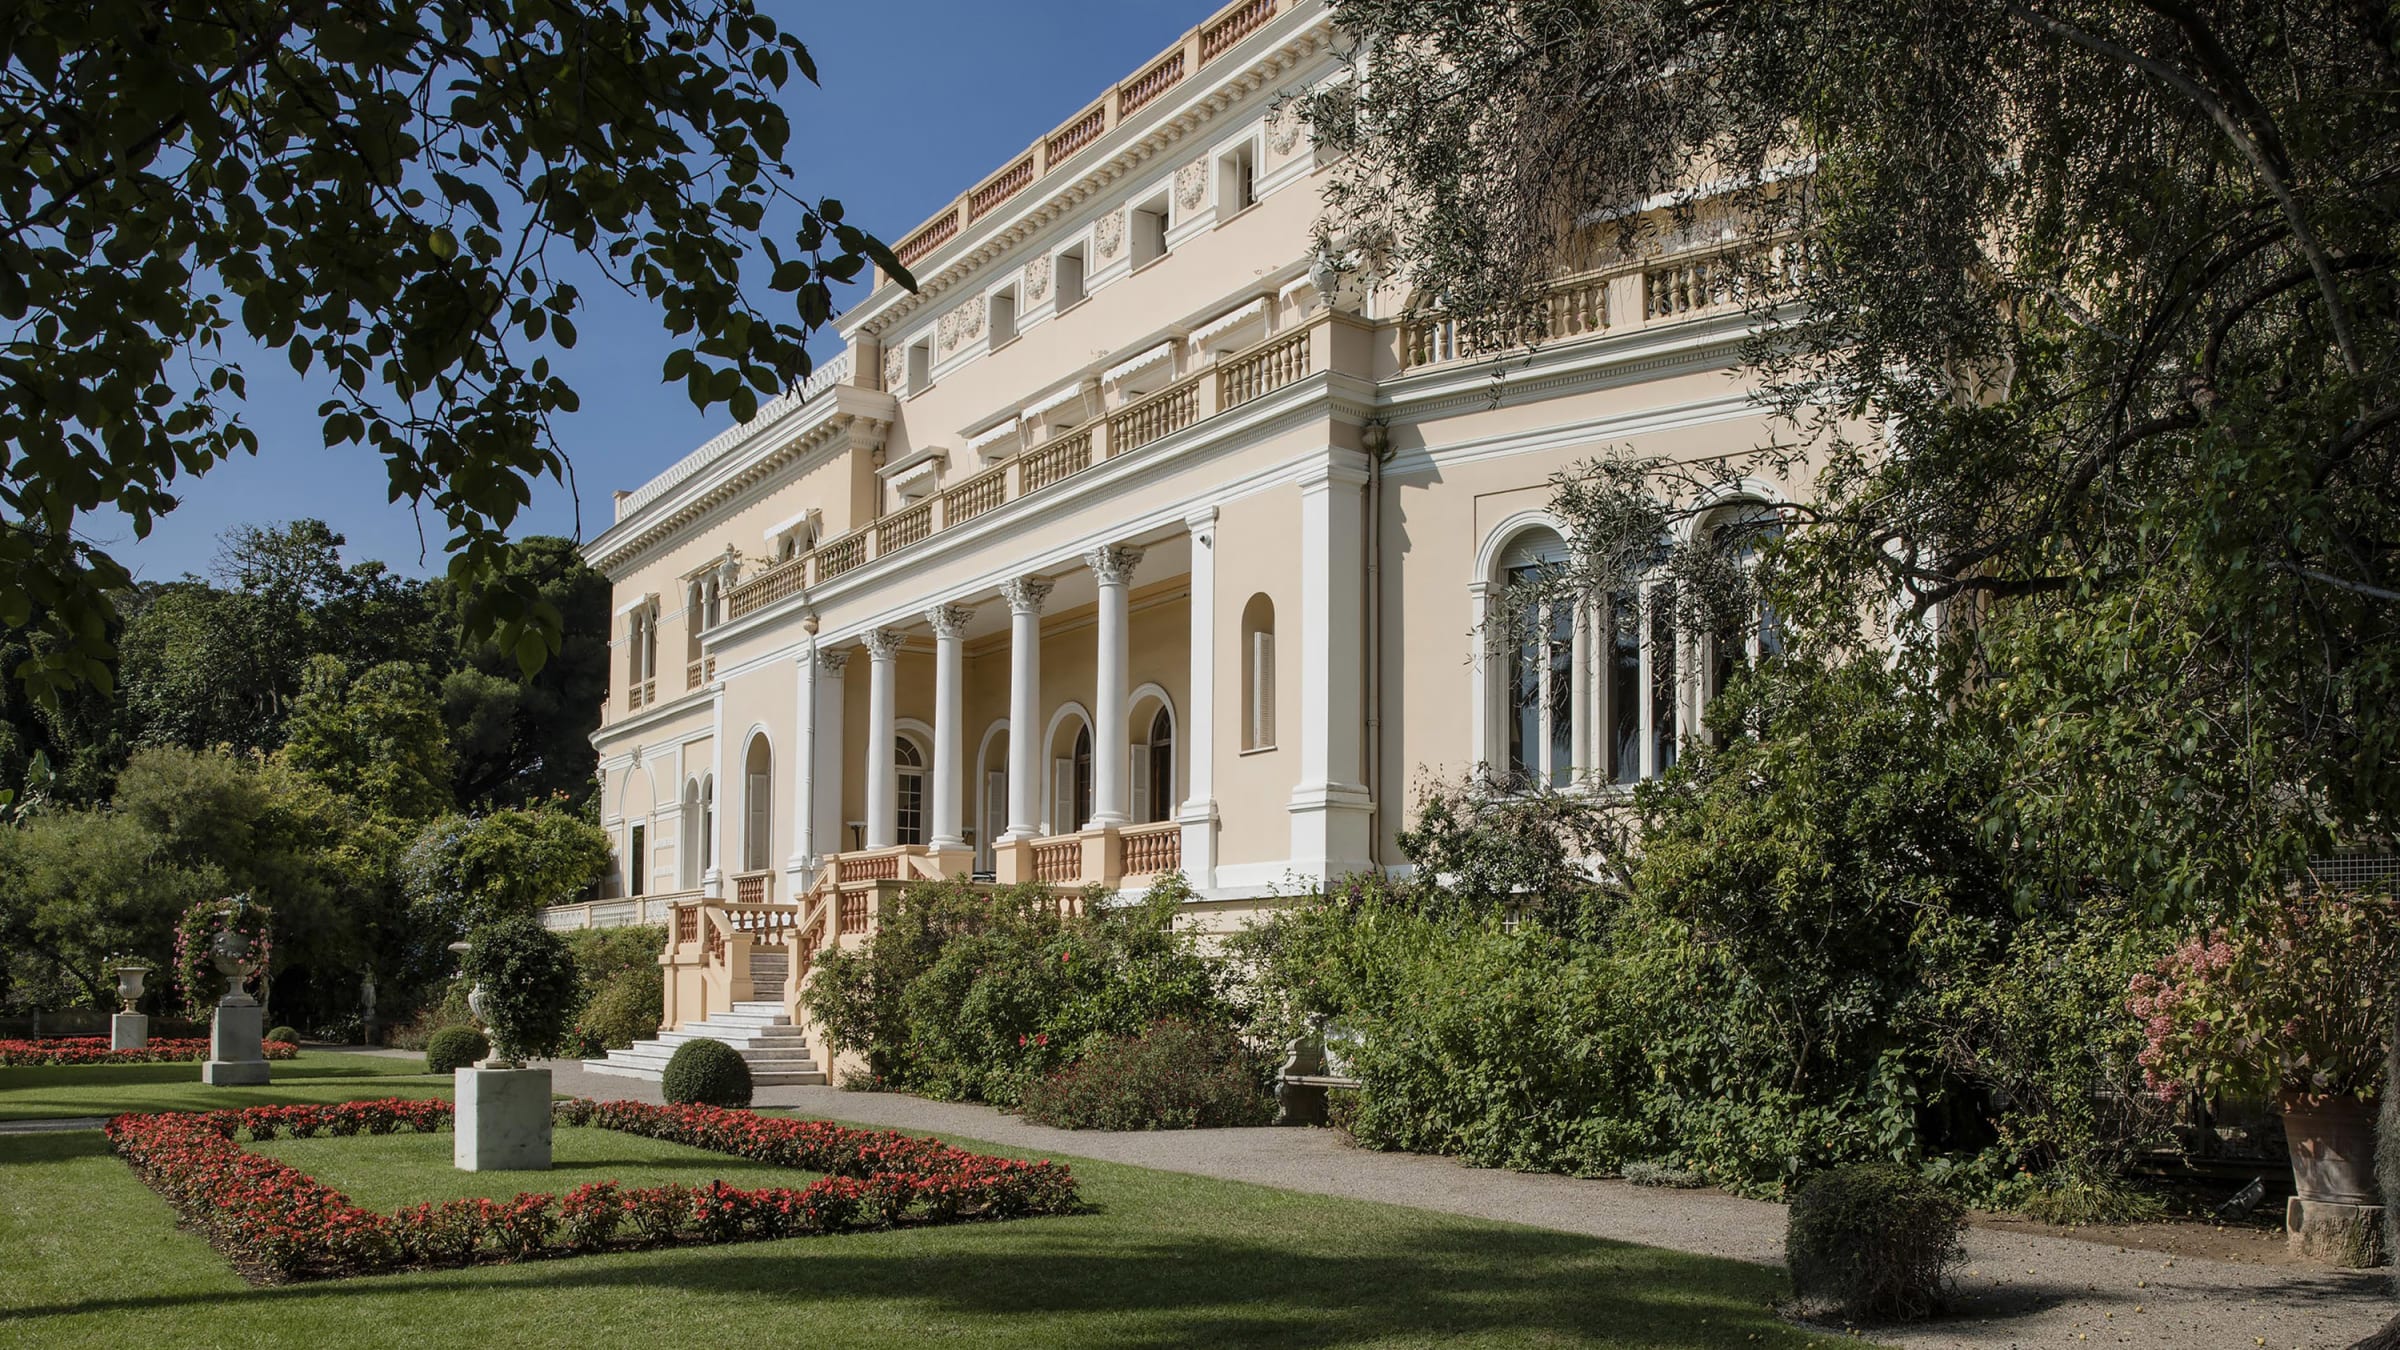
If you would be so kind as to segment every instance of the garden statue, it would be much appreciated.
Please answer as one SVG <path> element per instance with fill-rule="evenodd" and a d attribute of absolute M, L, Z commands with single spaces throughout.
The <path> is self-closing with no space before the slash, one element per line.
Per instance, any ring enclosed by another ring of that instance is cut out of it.
<path fill-rule="evenodd" d="M 474 981 L 468 1004 L 487 1032 L 492 1049 L 481 1063 L 455 1071 L 454 1165 L 462 1170 L 548 1170 L 552 1161 L 551 1070 L 525 1067 L 524 1058 L 550 1054 L 563 1034 L 576 989 L 573 960 L 562 941 L 529 916 L 516 916 L 487 925 L 463 945 L 462 975 Z"/>
<path fill-rule="evenodd" d="M 361 1038 L 364 1043 L 370 1046 L 376 1044 L 377 1024 L 375 1016 L 377 996 L 377 991 L 372 969 L 363 973 L 359 996 L 359 1004 L 362 1020 Z"/>
<path fill-rule="evenodd" d="M 148 963 L 135 960 L 126 960 L 113 965 L 113 972 L 116 976 L 121 1008 L 111 1019 L 111 1050 L 143 1049 L 148 1046 L 148 1018 L 136 1010 L 143 991 L 144 978 L 152 968 Z"/>

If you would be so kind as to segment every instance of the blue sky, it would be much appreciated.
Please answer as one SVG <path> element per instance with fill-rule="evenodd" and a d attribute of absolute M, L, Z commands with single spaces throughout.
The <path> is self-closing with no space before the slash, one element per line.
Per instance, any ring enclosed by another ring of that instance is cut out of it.
<path fill-rule="evenodd" d="M 797 81 L 785 92 L 797 131 L 791 156 L 803 192 L 842 198 L 852 219 L 892 242 L 1211 13 L 1215 5 L 1177 0 L 916 0 L 912 4 L 801 5 L 770 2 L 763 8 L 807 43 L 820 71 L 821 87 Z M 207 571 L 220 533 L 238 523 L 318 516 L 348 537 L 350 559 L 380 558 L 406 573 L 436 573 L 443 567 L 441 522 L 428 517 L 423 541 L 407 506 L 389 504 L 381 460 L 363 448 L 324 449 L 314 411 L 321 396 L 276 355 L 244 360 L 251 395 L 242 418 L 260 434 L 261 451 L 179 483 L 182 505 L 141 541 L 113 516 L 88 519 L 83 530 L 146 580 Z M 578 317 L 579 346 L 551 357 L 581 396 L 581 410 L 560 425 L 581 501 L 581 535 L 587 539 L 607 524 L 611 490 L 636 486 L 730 423 L 722 410 L 705 419 L 657 375 L 670 343 L 646 307 L 594 278 L 581 284 L 591 306 Z M 576 496 L 544 479 L 516 532 L 577 534 Z M 820 361 L 839 350 L 830 334 L 811 348 Z"/>

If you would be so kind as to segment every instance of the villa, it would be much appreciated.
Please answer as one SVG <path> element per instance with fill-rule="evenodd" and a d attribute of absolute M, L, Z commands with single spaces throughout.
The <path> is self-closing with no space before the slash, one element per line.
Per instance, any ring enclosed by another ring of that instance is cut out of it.
<path fill-rule="evenodd" d="M 1361 285 L 1313 244 L 1324 164 L 1286 96 L 1353 75 L 1321 0 L 1242 0 L 1218 13 L 904 237 L 894 250 L 919 283 L 913 293 L 885 279 L 838 323 L 848 348 L 801 387 L 616 500 L 614 523 L 586 548 L 614 585 L 612 692 L 596 744 L 618 869 L 603 899 L 552 914 L 556 924 L 669 923 L 668 1025 L 795 999 L 818 950 L 865 940 L 887 889 L 924 876 L 1135 890 L 1179 870 L 1205 928 L 1353 870 L 1390 865 L 1414 781 L 1480 763 L 1556 784 L 1633 782 L 1666 766 L 1749 636 L 1683 633 L 1647 592 L 1551 619 L 1545 636 L 1500 652 L 1477 638 L 1485 598 L 1565 544 L 1547 509 L 1552 475 L 1611 448 L 1695 460 L 1753 447 L 1771 432 L 1737 359 L 1748 322 L 1722 283 L 1728 250 L 1758 245 L 1690 222 L 1558 282 L 1547 341 L 1498 367 L 1418 297 Z M 1743 482 L 1727 489 L 1721 510 L 1736 515 L 1805 485 Z"/>

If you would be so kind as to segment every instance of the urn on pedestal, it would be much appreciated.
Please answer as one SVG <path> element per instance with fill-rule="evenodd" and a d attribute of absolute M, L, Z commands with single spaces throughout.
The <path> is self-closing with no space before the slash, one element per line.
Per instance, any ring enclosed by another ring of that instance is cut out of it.
<path fill-rule="evenodd" d="M 114 965 L 111 972 L 116 976 L 121 1008 L 111 1019 L 111 1049 L 116 1051 L 145 1049 L 148 1044 L 148 1017 L 136 1010 L 143 992 L 145 976 L 154 968 L 145 961 L 127 960 Z"/>

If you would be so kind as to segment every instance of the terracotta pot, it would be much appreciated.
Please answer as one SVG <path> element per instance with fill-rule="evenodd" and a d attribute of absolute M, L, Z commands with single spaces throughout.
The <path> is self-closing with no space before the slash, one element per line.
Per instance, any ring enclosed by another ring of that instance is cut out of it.
<path fill-rule="evenodd" d="M 2286 1092 L 2280 1098 L 2296 1192 L 2303 1200 L 2352 1205 L 2377 1204 L 2374 1159 L 2375 1104 L 2349 1095 L 2324 1096 Z"/>

